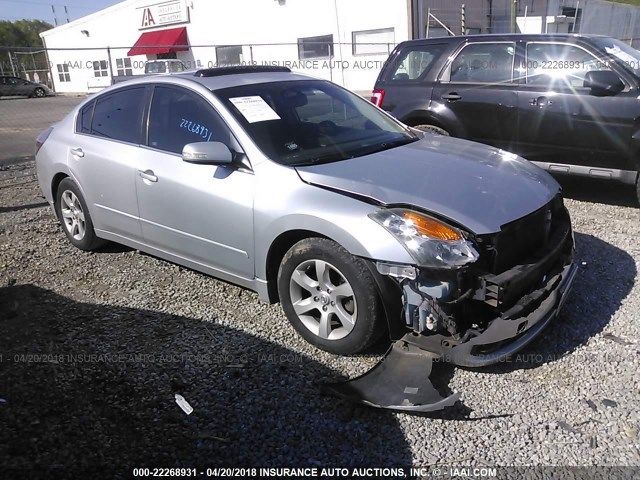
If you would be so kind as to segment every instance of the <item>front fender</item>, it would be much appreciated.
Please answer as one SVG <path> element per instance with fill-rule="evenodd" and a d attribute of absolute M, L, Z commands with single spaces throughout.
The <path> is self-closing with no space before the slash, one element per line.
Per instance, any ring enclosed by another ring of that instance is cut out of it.
<path fill-rule="evenodd" d="M 411 264 L 415 263 L 405 248 L 383 227 L 368 217 L 369 213 L 375 212 L 379 207 L 347 195 L 304 183 L 293 169 L 266 162 L 264 166 L 268 169 L 275 167 L 279 171 L 277 189 L 270 182 L 259 180 L 257 184 L 254 213 L 255 239 L 255 269 L 257 278 L 266 280 L 268 255 L 273 243 L 285 233 L 302 230 L 314 233 L 329 238 L 338 243 L 355 256 L 395 263 Z M 261 175 L 256 171 L 258 178 L 265 178 L 271 175 Z"/>
<path fill-rule="evenodd" d="M 399 117 L 403 123 L 412 126 L 423 124 L 433 124 L 442 128 L 449 132 L 452 136 L 460 138 L 466 138 L 466 130 L 462 122 L 454 115 L 452 111 L 448 109 L 438 102 L 431 102 L 429 106 L 425 109 L 418 109 L 405 112 Z"/>

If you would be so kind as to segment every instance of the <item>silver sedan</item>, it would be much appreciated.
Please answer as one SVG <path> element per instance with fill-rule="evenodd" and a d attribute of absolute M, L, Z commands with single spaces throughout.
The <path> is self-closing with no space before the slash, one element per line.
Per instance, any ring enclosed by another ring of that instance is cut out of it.
<path fill-rule="evenodd" d="M 117 242 L 259 292 L 261 300 L 281 303 L 288 319 L 301 336 L 320 348 L 338 354 L 352 354 L 363 350 L 384 335 L 459 365 L 478 366 L 496 362 L 527 344 L 558 313 L 575 273 L 571 224 L 557 184 L 547 173 L 511 153 L 475 143 L 412 130 L 362 98 L 334 84 L 276 68 L 213 69 L 137 79 L 111 87 L 85 101 L 58 124 L 43 132 L 37 140 L 37 170 L 41 189 L 55 211 L 71 244 L 83 250 L 97 250 L 107 241 Z"/>

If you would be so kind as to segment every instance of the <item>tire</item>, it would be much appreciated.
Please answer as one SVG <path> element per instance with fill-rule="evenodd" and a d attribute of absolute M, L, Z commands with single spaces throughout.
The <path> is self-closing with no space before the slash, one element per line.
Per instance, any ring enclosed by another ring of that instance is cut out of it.
<path fill-rule="evenodd" d="M 32 96 L 34 97 L 41 98 L 46 96 L 46 93 L 44 89 L 40 87 L 38 87 L 34 89 Z"/>
<path fill-rule="evenodd" d="M 108 242 L 97 237 L 94 230 L 92 221 L 85 201 L 78 187 L 74 181 L 69 178 L 65 178 L 60 183 L 58 187 L 55 202 L 55 211 L 65 233 L 70 242 L 76 247 L 85 251 L 93 251 L 105 245 Z"/>
<path fill-rule="evenodd" d="M 430 133 L 433 133 L 445 136 L 450 136 L 449 132 L 442 128 L 434 125 L 426 124 L 421 124 L 419 125 L 413 126 L 413 128 Z"/>
<path fill-rule="evenodd" d="M 287 318 L 299 334 L 314 346 L 331 353 L 342 355 L 350 355 L 363 351 L 377 340 L 384 331 L 385 320 L 380 298 L 373 278 L 364 261 L 352 255 L 337 243 L 323 238 L 307 238 L 297 243 L 285 254 L 279 269 L 277 282 L 280 301 Z M 322 280 L 318 282 L 319 275 Z"/>

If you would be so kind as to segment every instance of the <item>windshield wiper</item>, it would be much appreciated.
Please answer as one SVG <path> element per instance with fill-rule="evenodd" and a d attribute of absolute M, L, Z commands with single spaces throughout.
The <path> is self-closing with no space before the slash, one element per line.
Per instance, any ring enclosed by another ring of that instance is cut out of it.
<path fill-rule="evenodd" d="M 367 145 L 356 150 L 353 150 L 348 153 L 344 152 L 339 152 L 328 155 L 316 157 L 299 162 L 295 162 L 290 165 L 294 166 L 305 166 L 316 165 L 322 163 L 328 163 L 336 161 L 340 161 L 375 153 L 411 143 L 420 140 L 416 137 L 412 137 L 408 138 L 404 137 L 399 139 Z"/>
<path fill-rule="evenodd" d="M 382 142 L 378 144 L 365 147 L 362 148 L 355 153 L 354 156 L 359 156 L 371 154 L 376 153 L 394 148 L 408 144 L 419 140 L 419 138 L 415 137 L 413 138 L 404 138 L 398 139 L 391 141 Z"/>
<path fill-rule="evenodd" d="M 335 153 L 335 154 L 316 157 L 297 163 L 297 162 L 290 165 L 295 166 L 305 166 L 316 165 L 322 163 L 327 163 L 354 158 L 354 155 L 347 155 L 343 153 Z"/>

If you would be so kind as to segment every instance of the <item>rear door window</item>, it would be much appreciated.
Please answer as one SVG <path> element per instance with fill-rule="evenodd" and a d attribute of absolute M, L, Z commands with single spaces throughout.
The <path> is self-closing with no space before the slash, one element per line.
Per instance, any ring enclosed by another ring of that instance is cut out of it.
<path fill-rule="evenodd" d="M 139 143 L 139 135 L 145 95 L 145 87 L 136 87 L 122 90 L 101 97 L 96 100 L 91 127 L 91 135 L 132 143 Z"/>
<path fill-rule="evenodd" d="M 513 72 L 515 53 L 515 42 L 484 42 L 469 44 L 462 48 L 443 75 L 442 81 L 470 83 L 513 83 Z"/>
<path fill-rule="evenodd" d="M 391 82 L 402 81 L 418 81 L 427 73 L 435 60 L 439 57 L 445 46 L 444 44 L 430 44 L 426 45 L 414 46 L 406 49 L 399 55 L 390 68 L 386 76 L 386 80 Z"/>

